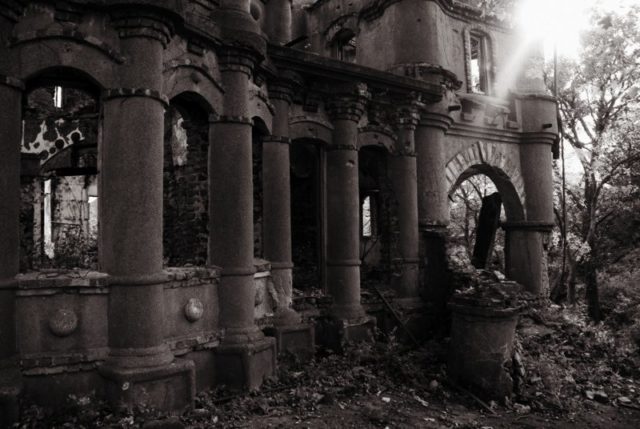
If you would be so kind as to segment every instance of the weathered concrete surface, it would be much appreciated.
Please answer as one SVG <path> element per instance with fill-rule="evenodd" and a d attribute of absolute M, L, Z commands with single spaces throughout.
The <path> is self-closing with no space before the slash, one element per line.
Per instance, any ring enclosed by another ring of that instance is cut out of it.
<path fill-rule="evenodd" d="M 516 324 L 518 319 L 518 309 L 509 309 L 491 308 L 454 303 L 451 304 L 452 318 L 451 340 L 448 364 L 448 373 L 454 380 L 475 390 L 483 396 L 490 399 L 501 400 L 512 395 L 513 383 L 510 372 Z"/>

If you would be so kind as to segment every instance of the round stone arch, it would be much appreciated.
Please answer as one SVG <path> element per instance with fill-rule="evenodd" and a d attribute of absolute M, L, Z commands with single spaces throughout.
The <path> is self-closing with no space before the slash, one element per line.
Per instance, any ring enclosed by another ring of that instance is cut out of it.
<path fill-rule="evenodd" d="M 96 42 L 88 43 L 63 37 L 46 39 L 46 44 L 41 38 L 27 38 L 12 46 L 10 54 L 15 60 L 10 62 L 16 69 L 13 75 L 25 82 L 31 81 L 53 70 L 68 70 L 84 76 L 102 90 L 117 86 L 117 67 L 125 61 L 118 52 Z"/>
<path fill-rule="evenodd" d="M 502 197 L 507 217 L 510 222 L 522 221 L 526 219 L 524 182 L 519 170 L 502 151 L 498 145 L 479 141 L 456 154 L 446 165 L 446 175 L 448 194 L 452 194 L 460 184 L 470 177 L 479 174 L 483 174 L 489 177 L 495 184 Z"/>
<path fill-rule="evenodd" d="M 290 137 L 292 141 L 300 140 L 303 141 L 312 141 L 321 145 L 328 145 L 332 143 L 333 126 L 329 120 L 320 115 L 304 115 L 306 116 L 293 117 L 290 121 Z"/>
<path fill-rule="evenodd" d="M 397 138 L 391 131 L 381 127 L 370 127 L 360 128 L 358 136 L 358 149 L 361 149 L 365 147 L 378 147 L 383 149 L 388 153 L 393 153 Z"/>
<path fill-rule="evenodd" d="M 220 83 L 216 79 L 205 67 L 185 61 L 183 62 L 173 61 L 165 69 L 163 75 L 163 83 L 165 95 L 171 100 L 177 97 L 181 97 L 185 94 L 189 97 L 195 99 L 197 103 L 211 114 L 222 111 L 223 91 Z"/>

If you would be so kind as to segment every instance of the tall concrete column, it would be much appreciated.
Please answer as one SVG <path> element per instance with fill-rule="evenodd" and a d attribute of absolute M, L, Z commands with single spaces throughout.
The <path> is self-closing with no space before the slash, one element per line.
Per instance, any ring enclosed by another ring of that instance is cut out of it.
<path fill-rule="evenodd" d="M 395 263 L 400 266 L 400 272 L 398 276 L 394 277 L 392 285 L 401 299 L 414 299 L 419 297 L 419 248 L 417 168 L 415 145 L 415 131 L 419 120 L 419 116 L 414 107 L 409 107 L 401 112 L 400 116 L 398 136 L 396 147 L 389 160 L 391 185 L 398 204 L 399 240 L 398 244 L 399 258 Z"/>
<path fill-rule="evenodd" d="M 263 140 L 263 184 L 263 233 L 264 257 L 271 262 L 271 275 L 278 297 L 278 306 L 275 313 L 273 329 L 269 329 L 267 333 L 275 337 L 279 352 L 287 351 L 308 356 L 314 352 L 314 331 L 311 325 L 303 324 L 300 315 L 292 309 L 292 277 L 291 208 L 289 114 L 295 76 L 291 75 L 294 79 L 283 79 L 269 84 L 269 97 L 275 109 L 272 127 L 272 135 Z"/>
<path fill-rule="evenodd" d="M 524 185 L 526 221 L 513 223 L 505 225 L 507 244 L 506 249 L 507 275 L 523 284 L 528 291 L 544 299 L 549 297 L 549 286 L 546 247 L 548 236 L 554 226 L 553 201 L 553 161 L 552 146 L 557 136 L 556 104 L 553 98 L 540 94 L 519 95 L 518 101 L 521 107 L 523 132 L 520 145 L 520 163 Z"/>
<path fill-rule="evenodd" d="M 360 209 L 358 155 L 357 141 L 358 133 L 358 123 L 365 110 L 365 104 L 369 95 L 364 87 L 347 89 L 333 98 L 326 107 L 333 123 L 332 144 L 326 149 L 327 181 L 327 283 L 333 302 L 329 315 L 340 324 L 340 341 L 361 340 L 367 338 L 371 327 L 360 301 Z"/>
<path fill-rule="evenodd" d="M 24 88 L 22 82 L 14 78 L 0 75 L 0 99 L 3 100 L 0 109 L 0 157 L 0 358 L 0 427 L 8 426 L 18 418 L 18 396 L 22 387 L 20 371 L 17 360 L 15 291 L 17 287 L 16 276 L 19 272 L 20 190 L 20 156 L 22 108 L 22 92 Z"/>
<path fill-rule="evenodd" d="M 505 273 L 507 277 L 523 285 L 527 291 L 541 298 L 548 298 L 549 294 L 548 266 L 546 256 L 545 241 L 552 228 L 550 224 L 523 221 L 503 224 L 505 232 Z"/>
<path fill-rule="evenodd" d="M 101 269 L 110 275 L 109 316 L 109 358 L 100 371 L 107 380 L 107 396 L 111 401 L 123 406 L 145 405 L 163 409 L 178 409 L 191 404 L 195 394 L 193 361 L 176 361 L 164 338 L 164 282 L 168 281 L 163 269 L 162 221 L 163 203 L 163 148 L 164 110 L 169 103 L 162 94 L 163 51 L 169 39 L 170 29 L 163 19 L 124 13 L 115 17 L 126 61 L 119 69 L 121 87 L 106 89 L 103 95 L 104 107 L 103 142 L 101 149 L 101 186 L 100 223 Z M 160 378 L 168 381 L 159 384 Z"/>
<path fill-rule="evenodd" d="M 421 231 L 429 229 L 444 229 L 449 223 L 449 216 L 448 193 L 446 176 L 445 141 L 445 134 L 452 123 L 450 116 L 435 112 L 422 112 L 415 139 L 418 169 L 418 206 L 419 222 Z"/>
<path fill-rule="evenodd" d="M 437 110 L 421 112 L 421 120 L 416 131 L 416 143 L 418 182 L 418 207 L 421 255 L 421 278 L 426 298 L 434 304 L 437 313 L 444 313 L 450 293 L 446 268 L 446 230 L 449 220 L 448 192 L 446 179 L 445 134 L 452 122 L 451 117 Z"/>
<path fill-rule="evenodd" d="M 272 269 L 271 273 L 279 298 L 278 315 L 292 317 L 290 310 L 292 299 L 292 277 L 291 220 L 289 136 L 289 110 L 292 96 L 291 89 L 283 85 L 271 84 L 269 88 L 270 99 L 275 109 L 275 114 L 273 120 L 272 135 L 263 140 L 263 209 L 264 223 L 263 227 L 264 243 L 264 257 L 271 262 Z"/>
<path fill-rule="evenodd" d="M 270 0 L 266 7 L 267 34 L 271 43 L 283 45 L 291 41 L 292 27 L 292 0 Z"/>
<path fill-rule="evenodd" d="M 236 47 L 223 47 L 219 52 L 222 81 L 225 91 L 223 112 L 213 127 L 209 158 L 209 220 L 209 264 L 220 266 L 222 270 L 219 288 L 220 310 L 220 326 L 224 331 L 222 344 L 216 351 L 219 382 L 239 387 L 255 388 L 261 384 L 264 377 L 271 375 L 275 369 L 275 344 L 273 338 L 266 338 L 255 324 L 254 317 L 255 292 L 253 278 L 255 271 L 253 260 L 254 238 L 253 221 L 252 122 L 249 116 L 249 83 L 256 57 L 253 51 Z"/>

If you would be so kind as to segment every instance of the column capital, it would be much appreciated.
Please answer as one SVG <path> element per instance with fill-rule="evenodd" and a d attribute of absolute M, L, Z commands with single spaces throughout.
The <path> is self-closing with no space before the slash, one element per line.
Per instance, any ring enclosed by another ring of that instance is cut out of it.
<path fill-rule="evenodd" d="M 420 121 L 420 116 L 417 104 L 413 103 L 411 103 L 400 106 L 397 112 L 397 122 L 398 128 L 402 129 L 415 130 L 417 126 Z"/>
<path fill-rule="evenodd" d="M 140 97 L 150 98 L 159 102 L 167 109 L 169 105 L 169 100 L 167 96 L 156 90 L 145 88 L 111 88 L 103 91 L 103 98 L 105 101 L 117 98 Z"/>
<path fill-rule="evenodd" d="M 112 12 L 113 24 L 121 39 L 134 38 L 149 38 L 159 41 L 165 49 L 172 37 L 174 32 L 174 27 L 172 22 L 167 18 L 156 13 L 134 9 L 123 9 Z"/>
<path fill-rule="evenodd" d="M 303 85 L 303 80 L 301 76 L 294 72 L 289 70 L 284 70 L 279 73 L 279 75 L 268 82 L 269 98 L 278 100 L 282 100 L 290 104 L 292 103 L 292 99 L 297 89 Z"/>
<path fill-rule="evenodd" d="M 445 114 L 428 111 L 422 111 L 420 114 L 420 120 L 419 125 L 421 126 L 439 129 L 443 131 L 448 131 L 452 124 L 454 120 L 450 116 Z"/>
<path fill-rule="evenodd" d="M 372 97 L 365 84 L 358 84 L 349 86 L 340 89 L 330 96 L 329 100 L 326 105 L 327 112 L 332 120 L 349 120 L 358 123 L 365 111 L 367 104 Z"/>
<path fill-rule="evenodd" d="M 240 72 L 245 74 L 250 77 L 252 76 L 254 68 L 259 61 L 259 53 L 247 47 L 223 45 L 217 51 L 220 70 L 222 73 L 229 72 Z"/>

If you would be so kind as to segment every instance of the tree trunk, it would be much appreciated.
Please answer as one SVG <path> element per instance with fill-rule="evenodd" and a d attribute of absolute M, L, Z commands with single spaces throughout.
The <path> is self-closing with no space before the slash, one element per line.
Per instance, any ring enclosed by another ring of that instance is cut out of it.
<path fill-rule="evenodd" d="M 590 240 L 591 251 L 589 256 L 584 265 L 584 272 L 586 288 L 586 297 L 588 308 L 588 314 L 594 323 L 598 323 L 601 319 L 597 273 L 597 257 L 598 259 L 595 240 Z"/>

